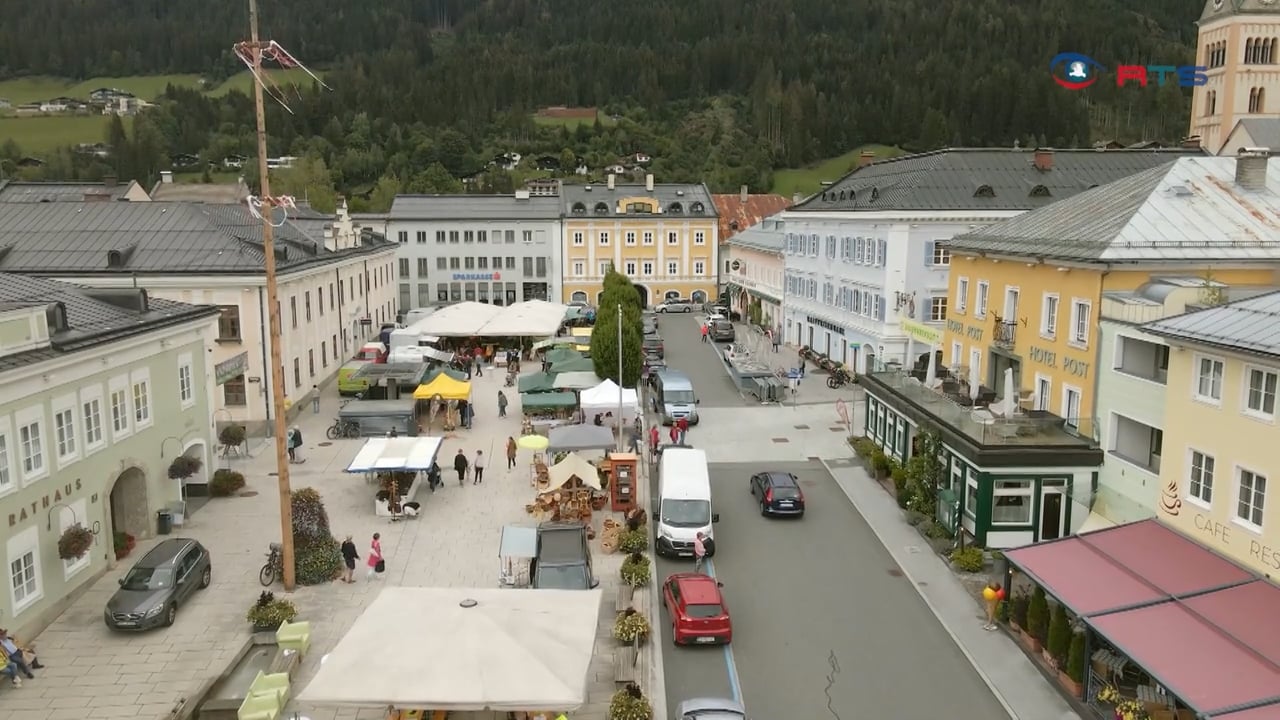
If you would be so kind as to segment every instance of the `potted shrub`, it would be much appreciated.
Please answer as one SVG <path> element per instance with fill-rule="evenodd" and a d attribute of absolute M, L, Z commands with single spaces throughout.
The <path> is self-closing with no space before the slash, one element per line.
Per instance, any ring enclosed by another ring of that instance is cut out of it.
<path fill-rule="evenodd" d="M 955 569 L 967 573 L 976 573 L 981 572 L 985 564 L 985 557 L 983 551 L 979 548 L 970 546 L 953 550 L 950 555 L 950 560 Z"/>
<path fill-rule="evenodd" d="M 641 587 L 648 584 L 650 572 L 650 562 L 648 558 L 639 552 L 634 552 L 623 561 L 620 571 L 622 580 L 633 587 Z"/>
<path fill-rule="evenodd" d="M 113 535 L 113 546 L 116 560 L 122 559 L 128 555 L 136 545 L 136 539 L 133 535 L 120 531 L 116 531 Z"/>
<path fill-rule="evenodd" d="M 220 444 L 226 448 L 233 448 L 237 449 L 246 441 L 246 431 L 244 426 L 233 424 L 223 427 L 219 432 L 218 439 Z"/>
<path fill-rule="evenodd" d="M 1083 632 L 1072 633 L 1068 652 L 1065 673 L 1060 673 L 1059 678 L 1063 686 L 1072 697 L 1078 699 L 1082 698 L 1085 667 L 1085 637 Z"/>
<path fill-rule="evenodd" d="M 629 554 L 643 551 L 647 548 L 648 540 L 648 535 L 643 527 L 635 530 L 629 530 L 620 534 L 618 540 L 618 548 L 621 552 Z"/>
<path fill-rule="evenodd" d="M 653 714 L 652 706 L 635 683 L 628 683 L 628 685 L 614 694 L 609 705 L 608 720 L 652 720 Z"/>
<path fill-rule="evenodd" d="M 1024 635 L 1028 650 L 1034 653 L 1040 651 L 1047 636 L 1049 621 L 1047 600 L 1043 588 L 1037 586 L 1032 594 L 1028 605 L 1026 633 Z"/>
<path fill-rule="evenodd" d="M 1030 599 L 1028 594 L 1024 592 L 1018 592 L 1012 598 L 1010 603 L 1009 622 L 1021 633 L 1027 626 L 1027 622 L 1028 608 Z"/>
<path fill-rule="evenodd" d="M 171 479 L 184 481 L 199 472 L 202 466 L 202 461 L 198 458 L 191 457 L 183 455 L 174 458 L 169 467 L 167 473 L 169 478 Z"/>
<path fill-rule="evenodd" d="M 88 552 L 94 541 L 94 536 L 92 532 L 81 524 L 77 523 L 65 529 L 58 541 L 58 551 L 60 559 L 68 561 L 80 559 Z"/>
<path fill-rule="evenodd" d="M 642 643 L 646 641 L 651 631 L 650 626 L 644 615 L 638 612 L 633 608 L 628 608 L 617 616 L 613 630 L 613 634 L 615 638 L 625 643 L 632 643 L 638 641 Z"/>
<path fill-rule="evenodd" d="M 1060 604 L 1056 604 L 1051 608 L 1047 640 L 1044 649 L 1044 658 L 1051 668 L 1058 670 L 1065 669 L 1067 655 L 1070 647 L 1072 632 L 1070 623 L 1065 608 Z"/>
<path fill-rule="evenodd" d="M 227 469 L 219 469 L 214 474 L 209 486 L 210 495 L 217 497 L 226 497 L 234 494 L 245 486 L 245 478 L 241 473 Z"/>
<path fill-rule="evenodd" d="M 912 487 L 909 482 L 907 474 L 904 468 L 900 467 L 894 467 L 889 471 L 889 475 L 893 483 L 895 499 L 899 507 L 904 510 L 908 509 L 915 494 Z"/>
<path fill-rule="evenodd" d="M 293 621 L 297 615 L 297 610 L 293 603 L 287 600 L 276 598 L 272 592 L 264 591 L 247 613 L 246 618 L 251 624 L 254 632 L 276 631 L 282 623 Z"/>

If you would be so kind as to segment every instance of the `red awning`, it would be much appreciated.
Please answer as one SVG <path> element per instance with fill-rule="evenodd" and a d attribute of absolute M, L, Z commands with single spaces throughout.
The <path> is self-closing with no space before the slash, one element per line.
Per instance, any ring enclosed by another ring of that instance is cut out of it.
<path fill-rule="evenodd" d="M 1182 602 L 1194 613 L 1218 628 L 1225 634 L 1248 646 L 1261 656 L 1280 667 L 1280 622 L 1276 622 L 1276 613 L 1280 611 L 1280 588 L 1268 582 L 1260 580 L 1248 584 L 1186 599 Z M 1276 687 L 1275 695 L 1280 697 L 1280 687 Z M 1278 720 L 1280 720 L 1280 708 L 1276 708 Z"/>
<path fill-rule="evenodd" d="M 1251 573 L 1154 520 L 1146 520 L 1016 549 L 1004 553 L 1007 559 L 1076 615 L 1086 617 L 1248 582 L 1256 578 Z"/>
<path fill-rule="evenodd" d="M 1254 649 L 1229 635 L 1179 601 L 1170 601 L 1151 606 L 1088 618 L 1088 624 L 1134 662 L 1142 667 L 1161 685 L 1197 712 L 1209 714 L 1276 698 L 1280 693 L 1280 666 Z M 1268 622 L 1255 616 L 1254 621 L 1260 626 Z M 1273 714 L 1260 717 L 1277 718 L 1276 708 L 1272 708 Z"/>
<path fill-rule="evenodd" d="M 1280 720 L 1280 699 L 1278 702 L 1246 710 L 1242 710 L 1225 714 L 1213 715 L 1211 720 Z"/>

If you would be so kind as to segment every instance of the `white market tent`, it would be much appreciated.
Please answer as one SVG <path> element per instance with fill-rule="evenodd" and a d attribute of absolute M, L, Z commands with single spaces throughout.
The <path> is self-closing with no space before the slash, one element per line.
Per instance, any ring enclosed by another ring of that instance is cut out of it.
<path fill-rule="evenodd" d="M 585 704 L 589 669 L 596 638 L 602 590 L 528 590 L 400 587 L 383 589 L 341 639 L 298 698 L 302 702 L 325 706 L 463 711 L 573 710 Z"/>
<path fill-rule="evenodd" d="M 600 383 L 600 379 L 593 371 L 574 371 L 570 372 L 559 373 L 554 380 L 554 385 L 557 390 L 584 390 L 592 388 L 596 386 Z"/>
<path fill-rule="evenodd" d="M 575 452 L 570 452 L 564 459 L 549 468 L 548 473 L 550 484 L 546 489 L 540 489 L 540 494 L 553 491 L 562 487 L 575 477 L 584 485 L 596 489 L 601 489 L 598 469 Z"/>
<path fill-rule="evenodd" d="M 504 307 L 471 301 L 465 301 L 444 307 L 415 324 L 415 328 L 421 333 L 443 337 L 470 337 L 478 335 L 481 328 L 504 311 Z"/>
<path fill-rule="evenodd" d="M 638 396 L 636 390 L 631 388 L 621 388 L 609 378 L 594 387 L 581 392 L 580 399 L 580 407 L 583 413 L 618 411 L 620 398 L 623 407 L 624 419 L 633 419 L 637 414 L 639 405 Z"/>
<path fill-rule="evenodd" d="M 444 439 L 437 437 L 422 436 L 418 437 L 377 438 L 369 439 L 348 466 L 345 471 L 351 473 L 406 471 L 422 471 L 430 469 Z"/>
<path fill-rule="evenodd" d="M 475 334 L 484 337 L 543 337 L 554 335 L 563 323 L 568 310 L 567 306 L 540 300 L 529 300 L 506 307 L 481 327 Z"/>

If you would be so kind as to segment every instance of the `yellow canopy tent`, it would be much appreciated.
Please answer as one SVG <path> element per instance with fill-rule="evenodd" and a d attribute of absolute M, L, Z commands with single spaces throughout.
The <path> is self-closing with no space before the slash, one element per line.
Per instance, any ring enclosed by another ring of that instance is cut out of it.
<path fill-rule="evenodd" d="M 466 400 L 470 398 L 471 390 L 469 382 L 457 380 L 442 372 L 429 383 L 420 385 L 415 391 L 413 396 L 415 400 L 430 400 L 438 395 L 445 400 Z"/>

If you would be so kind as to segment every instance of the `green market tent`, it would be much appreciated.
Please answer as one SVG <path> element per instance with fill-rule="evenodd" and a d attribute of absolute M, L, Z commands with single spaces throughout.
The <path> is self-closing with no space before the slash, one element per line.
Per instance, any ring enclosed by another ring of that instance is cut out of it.
<path fill-rule="evenodd" d="M 436 365 L 425 372 L 418 383 L 424 385 L 429 384 L 442 374 L 456 381 L 466 381 L 467 377 L 465 372 L 450 367 L 445 365 Z"/>
<path fill-rule="evenodd" d="M 556 375 L 552 373 L 537 372 L 529 375 L 520 376 L 518 382 L 518 390 L 522 393 L 536 393 L 553 391 L 555 388 Z"/>
<path fill-rule="evenodd" d="M 521 402 L 524 410 L 537 409 L 567 408 L 575 406 L 577 402 L 575 394 L 571 392 L 542 392 L 538 393 L 521 393 Z"/>
<path fill-rule="evenodd" d="M 553 363 L 551 369 L 553 373 L 557 374 L 569 372 L 594 372 L 595 368 L 593 361 L 584 357 L 579 356 Z"/>
<path fill-rule="evenodd" d="M 554 348 L 546 351 L 545 356 L 545 360 L 553 364 L 564 361 L 584 357 L 581 353 L 568 347 L 562 348 Z M 566 341 L 572 345 L 573 341 L 571 338 Z"/>

